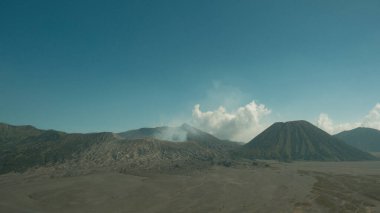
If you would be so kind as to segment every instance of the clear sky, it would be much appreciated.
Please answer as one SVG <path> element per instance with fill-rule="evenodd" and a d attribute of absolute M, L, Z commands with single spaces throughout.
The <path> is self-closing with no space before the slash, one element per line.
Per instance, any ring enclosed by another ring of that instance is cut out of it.
<path fill-rule="evenodd" d="M 321 113 L 326 113 L 338 123 L 356 122 L 365 116 L 380 100 L 380 0 L 332 0 L 319 1 L 311 0 L 237 0 L 174 0 L 150 1 L 142 0 L 104 1 L 94 0 L 36 1 L 0 0 L 0 121 L 15 124 L 31 124 L 41 128 L 50 128 L 73 132 L 106 131 L 121 131 L 144 126 L 152 126 L 192 121 L 195 104 L 199 104 L 202 111 L 214 112 L 220 105 L 233 114 L 238 108 L 254 101 L 270 110 L 269 122 L 303 119 L 315 122 Z"/>

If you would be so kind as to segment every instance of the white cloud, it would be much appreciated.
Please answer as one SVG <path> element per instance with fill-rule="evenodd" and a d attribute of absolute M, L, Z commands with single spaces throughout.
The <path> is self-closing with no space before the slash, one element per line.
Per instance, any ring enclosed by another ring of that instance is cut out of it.
<path fill-rule="evenodd" d="M 340 132 L 343 131 L 348 130 L 359 127 L 362 124 L 358 123 L 345 123 L 335 124 L 332 119 L 330 119 L 328 115 L 324 113 L 321 113 L 317 121 L 317 126 L 322 129 L 331 134 L 335 134 Z"/>
<path fill-rule="evenodd" d="M 334 130 L 333 122 L 329 117 L 327 114 L 323 113 L 321 113 L 318 118 L 317 123 L 316 123 L 318 127 L 322 129 L 331 134 L 331 133 L 335 131 Z"/>
<path fill-rule="evenodd" d="M 378 129 L 380 130 L 380 103 L 377 103 L 373 109 L 366 115 L 362 122 L 362 126 L 364 127 L 368 127 Z"/>
<path fill-rule="evenodd" d="M 331 134 L 335 134 L 341 132 L 341 131 L 350 130 L 354 128 L 361 127 L 367 127 L 371 128 L 378 129 L 380 130 L 380 103 L 377 103 L 374 108 L 370 110 L 370 111 L 364 118 L 357 122 L 347 123 L 343 123 L 335 124 L 332 119 L 330 119 L 328 115 L 324 113 L 320 114 L 316 124 L 320 128 Z"/>
<path fill-rule="evenodd" d="M 192 123 L 197 127 L 210 133 L 220 138 L 246 142 L 250 140 L 259 133 L 267 126 L 263 119 L 272 112 L 262 104 L 257 104 L 254 100 L 252 102 L 242 107 L 239 107 L 236 111 L 232 112 L 228 112 L 222 105 L 216 111 L 210 111 L 202 112 L 199 104 L 195 105 L 193 111 L 192 117 L 193 119 Z"/>

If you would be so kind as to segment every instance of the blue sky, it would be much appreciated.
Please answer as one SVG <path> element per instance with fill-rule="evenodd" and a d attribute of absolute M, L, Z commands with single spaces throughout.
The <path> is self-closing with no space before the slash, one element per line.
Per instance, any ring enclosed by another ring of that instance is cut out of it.
<path fill-rule="evenodd" d="M 334 118 L 334 122 L 355 122 L 365 116 L 380 100 L 380 1 L 337 0 L 333 1 L 288 1 L 278 0 L 244 1 L 205 0 L 177 1 L 150 1 L 140 0 L 118 1 L 35 1 L 1 0 L 0 8 L 0 121 L 15 124 L 31 124 L 41 128 L 52 128 L 72 132 L 107 131 L 121 131 L 134 128 L 192 121 L 193 107 L 199 103 L 203 111 L 215 110 L 221 105 L 231 112 L 253 101 L 270 109 L 269 122 L 304 119 L 314 122 L 322 112 Z"/>

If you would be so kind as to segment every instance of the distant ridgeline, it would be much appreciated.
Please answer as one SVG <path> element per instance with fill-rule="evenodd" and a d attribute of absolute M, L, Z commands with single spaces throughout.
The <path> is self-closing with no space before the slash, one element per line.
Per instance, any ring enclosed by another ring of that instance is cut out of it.
<path fill-rule="evenodd" d="M 376 129 L 360 127 L 352 130 L 342 132 L 335 135 L 338 138 L 345 141 L 348 144 L 364 151 L 371 152 L 380 152 L 380 131 Z"/>
<path fill-rule="evenodd" d="M 221 140 L 212 135 L 185 124 L 178 127 L 168 127 L 146 128 L 119 133 L 104 132 L 100 133 L 78 134 L 70 134 L 53 130 L 42 130 L 29 126 L 14 126 L 6 124 L 0 124 L 0 173 L 5 173 L 13 171 L 22 172 L 28 169 L 43 166 L 52 166 L 66 164 L 80 169 L 103 168 L 125 169 L 136 168 L 148 169 L 161 168 L 195 168 L 204 165 L 212 165 L 233 160 L 238 161 L 243 158 L 250 159 L 273 159 L 285 161 L 296 160 L 336 161 L 353 160 L 372 160 L 376 158 L 371 155 L 346 144 L 342 140 L 332 136 L 305 121 L 294 121 L 283 123 L 275 123 L 248 143 L 244 145 L 234 142 Z"/>

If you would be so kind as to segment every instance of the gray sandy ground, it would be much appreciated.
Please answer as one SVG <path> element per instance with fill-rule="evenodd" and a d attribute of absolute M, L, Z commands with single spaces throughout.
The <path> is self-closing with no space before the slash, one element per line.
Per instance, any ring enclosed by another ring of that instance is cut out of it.
<path fill-rule="evenodd" d="M 272 161 L 269 168 L 260 167 L 246 168 L 230 168 L 217 166 L 188 175 L 178 174 L 148 173 L 142 175 L 122 174 L 114 172 L 97 172 L 90 174 L 72 177 L 57 177 L 51 178 L 48 174 L 41 172 L 18 174 L 11 173 L 0 176 L 0 212 L 148 212 L 268 212 L 380 212 L 380 162 L 308 162 L 280 163 Z"/>

